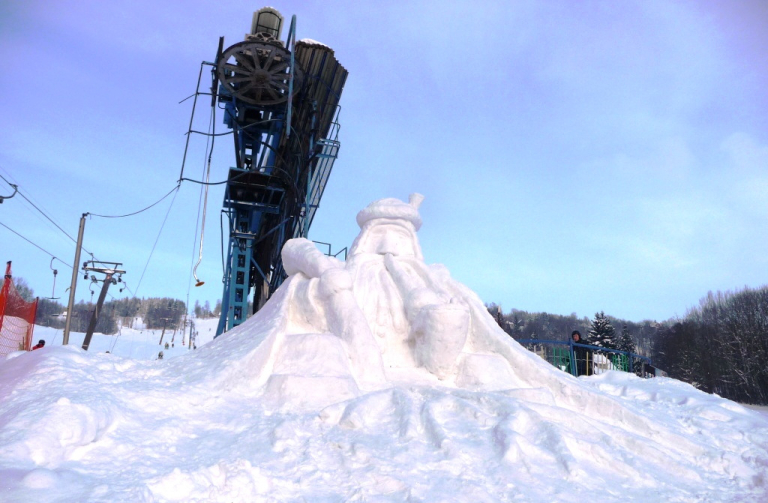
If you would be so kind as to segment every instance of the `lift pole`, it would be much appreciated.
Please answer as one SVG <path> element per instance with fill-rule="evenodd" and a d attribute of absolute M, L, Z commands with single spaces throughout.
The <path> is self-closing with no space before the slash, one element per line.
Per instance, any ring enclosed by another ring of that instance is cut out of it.
<path fill-rule="evenodd" d="M 161 318 L 164 322 L 163 328 L 161 334 L 159 345 L 162 345 L 163 340 L 165 331 L 167 326 L 167 322 L 171 320 L 173 318 L 169 318 L 165 317 L 166 318 Z"/>
<path fill-rule="evenodd" d="M 109 287 L 112 281 L 112 273 L 107 273 L 104 279 L 102 289 L 96 305 L 93 312 L 87 329 L 82 348 L 87 351 L 89 347 L 95 327 L 99 317 L 101 309 Z"/>
<path fill-rule="evenodd" d="M 101 310 L 104 301 L 108 291 L 110 284 L 118 282 L 112 277 L 116 274 L 120 276 L 126 272 L 117 268 L 122 263 L 101 262 L 97 262 L 101 264 L 110 264 L 111 267 L 96 267 L 93 265 L 83 267 L 87 271 L 91 271 L 105 274 L 103 281 L 103 286 L 101 292 L 94 310 L 83 342 L 82 349 L 87 351 L 89 347 Z M 95 261 L 90 261 L 91 264 L 95 264 Z"/>
<path fill-rule="evenodd" d="M 63 336 L 63 345 L 67 345 L 69 341 L 69 338 L 71 323 L 75 300 L 75 294 L 77 282 L 78 270 L 82 246 L 85 222 L 86 217 L 89 213 L 83 213 L 80 221 L 76 249 L 75 257 L 70 288 L 70 292 L 65 325 Z"/>

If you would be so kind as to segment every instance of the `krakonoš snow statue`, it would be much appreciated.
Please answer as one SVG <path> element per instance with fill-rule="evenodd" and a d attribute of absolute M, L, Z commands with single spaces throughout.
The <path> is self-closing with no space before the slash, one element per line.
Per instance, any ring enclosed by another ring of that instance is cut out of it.
<path fill-rule="evenodd" d="M 444 268 L 425 265 L 416 234 L 422 223 L 417 209 L 424 197 L 413 193 L 408 204 L 392 198 L 375 201 L 356 216 L 362 231 L 353 244 L 346 264 L 322 255 L 307 239 L 295 239 L 286 243 L 282 253 L 286 270 L 296 283 L 297 311 L 293 317 L 318 331 L 333 333 L 345 341 L 358 383 L 362 386 L 376 386 L 387 381 L 387 369 L 405 369 L 422 368 L 442 380 L 454 379 L 473 355 L 464 352 L 470 331 L 482 333 L 482 320 L 471 322 L 470 305 L 474 300 L 458 290 Z M 503 359 L 497 359 L 500 368 L 509 367 Z"/>
<path fill-rule="evenodd" d="M 540 387 L 561 388 L 568 378 L 510 340 L 487 312 L 481 300 L 466 287 L 452 279 L 445 266 L 425 264 L 417 235 L 422 222 L 418 210 L 424 197 L 413 193 L 407 203 L 390 197 L 376 201 L 358 213 L 357 222 L 362 230 L 351 247 L 346 263 L 324 255 L 308 240 L 301 238 L 288 241 L 281 252 L 289 278 L 273 300 L 283 308 L 280 335 L 271 340 L 273 360 L 258 371 L 262 380 L 267 379 L 265 398 L 276 403 L 315 407 L 346 399 L 400 381 L 439 382 L 443 385 L 482 390 Z M 311 385 L 321 385 L 326 392 L 311 401 L 304 391 Z"/>

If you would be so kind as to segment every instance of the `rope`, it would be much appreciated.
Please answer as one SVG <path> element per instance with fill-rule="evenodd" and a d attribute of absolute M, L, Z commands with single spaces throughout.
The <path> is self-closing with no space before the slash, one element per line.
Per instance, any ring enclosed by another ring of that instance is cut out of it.
<path fill-rule="evenodd" d="M 245 126 L 239 127 L 239 131 L 247 134 L 252 137 L 247 130 L 255 126 L 262 125 L 271 122 L 285 121 L 281 118 L 279 119 L 266 119 L 249 124 Z M 205 136 L 215 137 L 231 135 L 235 133 L 235 130 L 233 129 L 223 133 L 216 133 L 204 132 L 190 129 L 187 134 L 197 134 Z M 234 118 L 229 110 L 224 109 L 228 116 Z M 291 129 L 295 130 L 292 126 Z"/>
<path fill-rule="evenodd" d="M 211 163 L 213 150 L 215 145 L 215 130 L 216 106 L 211 106 L 211 118 L 209 124 L 209 128 L 214 135 L 210 137 L 210 148 L 207 153 L 207 157 L 206 184 L 204 188 L 203 211 L 200 235 L 200 243 L 198 260 L 193 269 L 193 275 L 196 281 L 196 286 L 201 286 L 204 282 L 199 279 L 196 274 L 197 269 L 202 261 L 203 255 L 204 236 L 207 211 L 207 201 L 209 189 L 207 183 L 210 178 Z"/>
<path fill-rule="evenodd" d="M 48 255 L 57 260 L 58 260 L 71 269 L 73 267 L 69 264 L 68 264 L 49 252 L 27 238 L 23 236 L 0 221 L 0 224 L 7 229 L 23 239 Z"/>
<path fill-rule="evenodd" d="M 204 186 L 209 186 L 220 185 L 225 184 L 237 178 L 246 174 L 252 174 L 249 172 L 244 172 L 239 175 L 230 179 L 219 182 L 205 182 L 197 180 L 186 178 L 181 178 L 181 181 L 187 181 L 198 184 Z"/>
<path fill-rule="evenodd" d="M 50 217 L 44 212 L 28 198 L 18 188 L 18 194 L 38 211 L 42 215 L 50 222 L 59 230 L 63 233 L 73 242 L 77 245 L 77 240 L 70 235 Z M 94 258 L 94 254 L 81 245 L 83 250 Z M 6 183 L 11 184 L 5 177 L 0 174 L 0 178 L 2 178 Z"/>
<path fill-rule="evenodd" d="M 125 281 L 123 281 L 123 287 L 131 293 L 131 295 L 135 297 L 135 296 L 134 292 L 130 289 Z"/>
<path fill-rule="evenodd" d="M 198 202 L 198 210 L 196 218 L 196 226 L 193 241 L 192 254 L 192 258 L 190 263 L 190 267 L 187 284 L 188 284 L 188 288 L 186 298 L 186 305 L 188 311 L 189 307 L 189 300 L 192 283 L 193 270 L 195 259 L 195 253 L 197 245 L 197 240 L 200 223 L 200 217 L 204 187 L 201 184 Z M 207 154 L 208 144 L 206 144 L 206 152 Z M 205 173 L 205 162 L 203 170 Z"/>
<path fill-rule="evenodd" d="M 178 193 L 178 191 L 176 191 L 167 211 L 151 251 L 140 278 L 136 289 L 136 293 L 138 293 L 140 286 L 151 259 L 163 230 Z M 178 189 L 178 186 L 174 189 L 174 190 Z"/>
<path fill-rule="evenodd" d="M 51 346 L 55 344 L 55 341 L 58 334 L 61 329 L 55 329 L 54 334 L 49 344 Z"/>
<path fill-rule="evenodd" d="M 119 327 L 117 337 L 115 337 L 109 351 L 111 353 L 113 353 L 115 347 L 117 342 L 121 335 L 122 329 L 122 322 Z"/>
<path fill-rule="evenodd" d="M 78 241 L 69 234 L 50 217 L 21 192 L 20 188 L 17 193 L 23 198 L 59 230 L 66 235 L 69 239 L 75 243 Z M 1 173 L 0 178 L 2 178 L 6 183 L 11 184 Z M 85 251 L 90 254 L 92 252 Z M 83 247 L 84 251 L 86 249 Z"/>
<path fill-rule="evenodd" d="M 245 171 L 229 179 L 218 182 L 214 182 L 202 181 L 184 177 L 180 177 L 179 182 L 183 181 L 187 181 L 198 184 L 210 186 L 218 185 L 222 185 L 235 180 L 241 177 L 253 173 L 250 171 Z M 215 139 L 216 136 L 221 136 L 235 133 L 234 129 L 226 133 L 215 134 L 215 123 L 214 126 L 213 133 L 210 132 L 211 128 L 209 123 L 209 132 L 207 133 L 191 130 L 187 134 L 192 133 L 196 133 Z M 244 133 L 253 138 L 246 129 L 258 125 L 280 120 L 282 119 L 264 119 L 264 120 L 239 128 L 239 131 Z M 232 117 L 231 111 L 225 109 L 226 114 Z M 206 145 L 206 154 L 208 150 L 208 142 Z M 300 148 L 302 151 L 302 158 L 303 156 L 303 149 L 300 144 Z M 271 148 L 266 143 L 262 143 L 269 148 Z M 297 135 L 295 128 L 291 127 Z M 211 149 L 213 148 L 213 144 L 211 144 Z"/>
<path fill-rule="evenodd" d="M 88 214 L 95 217 L 108 218 L 122 218 L 132 216 L 143 212 L 155 206 L 161 202 L 165 199 L 172 193 L 180 188 L 180 182 L 176 186 L 158 200 L 155 202 L 144 208 L 134 212 L 122 215 L 104 215 L 92 213 Z"/>

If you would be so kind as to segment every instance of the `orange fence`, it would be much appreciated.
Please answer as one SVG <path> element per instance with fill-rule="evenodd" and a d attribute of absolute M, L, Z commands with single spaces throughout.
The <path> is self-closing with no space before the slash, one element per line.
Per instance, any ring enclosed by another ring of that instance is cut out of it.
<path fill-rule="evenodd" d="M 19 295 L 14 286 L 11 273 L 11 263 L 9 260 L 0 293 L 0 358 L 13 351 L 30 350 L 31 346 L 38 301 L 27 302 Z"/>

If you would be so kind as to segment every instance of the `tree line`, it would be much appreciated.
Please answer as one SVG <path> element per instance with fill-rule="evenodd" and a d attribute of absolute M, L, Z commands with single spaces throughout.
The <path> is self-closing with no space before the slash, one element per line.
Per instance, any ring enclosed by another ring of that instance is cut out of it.
<path fill-rule="evenodd" d="M 186 304 L 180 300 L 167 297 L 141 298 L 133 297 L 105 301 L 94 331 L 105 334 L 112 334 L 117 333 L 119 326 L 132 326 L 134 319 L 142 318 L 147 329 L 177 328 L 181 325 L 186 308 Z M 62 329 L 65 323 L 66 306 L 54 299 L 40 298 L 38 304 L 36 319 L 36 325 L 47 326 Z M 74 306 L 71 322 L 71 330 L 75 332 L 86 332 L 95 306 L 93 302 L 81 301 Z M 19 295 L 27 301 L 31 301 L 35 299 L 34 291 L 23 278 L 14 277 L 14 286 Z"/>
<path fill-rule="evenodd" d="M 216 317 L 220 316 L 222 303 L 221 300 L 217 300 L 217 301 L 213 310 L 211 310 L 210 303 L 207 299 L 201 307 L 200 301 L 196 299 L 193 312 L 197 318 L 207 318 Z"/>
<path fill-rule="evenodd" d="M 185 303 L 181 300 L 169 298 L 132 298 L 116 299 L 104 302 L 95 328 L 95 332 L 106 334 L 112 334 L 117 333 L 119 326 L 132 327 L 135 318 L 142 318 L 147 329 L 177 328 L 181 325 L 186 308 Z M 36 321 L 37 325 L 64 328 L 66 307 L 58 302 L 43 298 L 39 300 Z M 86 332 L 96 303 L 81 301 L 74 306 L 70 329 L 75 332 Z"/>
<path fill-rule="evenodd" d="M 531 313 L 515 309 L 503 314 L 500 306 L 492 303 L 487 306 L 488 310 L 505 332 L 515 339 L 568 340 L 572 331 L 577 329 L 584 336 L 587 344 L 628 351 L 652 358 L 655 366 L 664 370 L 672 377 L 689 383 L 702 390 L 744 403 L 768 404 L 768 286 L 755 289 L 746 287 L 740 291 L 709 293 L 681 319 L 675 318 L 661 322 L 646 320 L 638 323 L 609 316 L 600 311 L 592 318 L 551 314 L 544 312 Z"/>
<path fill-rule="evenodd" d="M 660 333 L 655 345 L 654 360 L 673 377 L 688 382 L 705 391 L 744 403 L 768 404 L 768 285 L 757 289 L 745 288 L 741 291 L 709 293 L 701 299 L 698 306 L 689 310 L 683 319 L 673 321 Z"/>
<path fill-rule="evenodd" d="M 503 313 L 500 306 L 493 303 L 486 306 L 503 330 L 516 340 L 529 339 L 567 341 L 574 330 L 578 330 L 588 344 L 601 346 L 612 349 L 622 349 L 631 343 L 635 353 L 651 358 L 654 341 L 666 324 L 651 320 L 636 322 L 618 318 L 599 312 L 591 319 L 585 316 L 580 318 L 575 312 L 568 315 L 560 315 L 543 312 L 530 312 L 514 309 L 507 313 Z M 620 348 L 619 339 L 624 341 Z"/>

